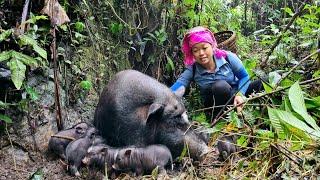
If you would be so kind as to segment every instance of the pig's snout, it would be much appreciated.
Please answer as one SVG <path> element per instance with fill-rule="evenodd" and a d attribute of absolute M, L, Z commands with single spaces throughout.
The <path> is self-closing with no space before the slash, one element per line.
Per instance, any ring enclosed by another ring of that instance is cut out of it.
<path fill-rule="evenodd" d="M 90 158 L 86 157 L 82 159 L 82 163 L 86 165 L 89 163 L 89 159 Z"/>
<path fill-rule="evenodd" d="M 181 129 L 185 129 L 190 126 L 190 122 L 189 122 L 187 113 L 185 111 L 182 115 L 181 113 L 181 121 L 178 122 L 178 128 Z"/>
<path fill-rule="evenodd" d="M 118 170 L 119 170 L 119 166 L 117 164 L 113 164 L 112 167 L 113 169 Z"/>
<path fill-rule="evenodd" d="M 186 112 L 184 112 L 181 116 L 183 120 L 183 122 L 189 124 L 188 116 Z"/>

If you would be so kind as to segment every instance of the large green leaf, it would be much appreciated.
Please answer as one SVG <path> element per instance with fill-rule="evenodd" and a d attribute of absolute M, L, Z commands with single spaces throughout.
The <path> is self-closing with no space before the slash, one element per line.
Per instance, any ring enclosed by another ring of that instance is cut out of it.
<path fill-rule="evenodd" d="M 4 51 L 0 53 L 0 62 L 5 61 L 11 59 L 12 51 L 12 50 L 8 51 Z"/>
<path fill-rule="evenodd" d="M 299 85 L 299 82 L 297 82 L 291 86 L 288 94 L 291 105 L 294 111 L 298 113 L 301 117 L 302 116 L 307 123 L 316 130 L 320 131 L 320 127 L 317 125 L 315 120 L 308 114 L 305 104 L 304 100 L 303 93 Z"/>
<path fill-rule="evenodd" d="M 7 63 L 12 73 L 11 78 L 14 84 L 17 89 L 20 89 L 25 78 L 26 65 L 19 60 L 15 58 L 14 58 Z"/>
<path fill-rule="evenodd" d="M 44 49 L 39 46 L 37 41 L 27 35 L 20 35 L 19 38 L 20 39 L 19 44 L 22 45 L 30 45 L 34 48 L 32 49 L 37 52 L 42 58 L 47 59 L 47 53 Z"/>
<path fill-rule="evenodd" d="M 284 139 L 285 137 L 285 133 L 280 122 L 281 121 L 277 115 L 276 110 L 272 108 L 268 107 L 268 113 L 271 124 L 274 128 L 276 133 L 277 133 L 279 138 Z"/>
<path fill-rule="evenodd" d="M 6 39 L 12 34 L 13 30 L 14 29 L 9 29 L 5 31 L 0 34 L 0 42 Z"/>
<path fill-rule="evenodd" d="M 298 129 L 302 131 L 291 131 L 293 133 L 299 133 L 303 132 L 307 134 L 305 135 L 310 135 L 311 138 L 315 139 L 319 139 L 320 137 L 320 131 L 318 130 L 313 129 L 305 123 L 304 122 L 300 120 L 292 114 L 288 112 L 271 108 L 268 108 L 269 117 L 272 122 L 271 118 L 273 118 L 277 119 L 283 126 L 283 123 L 288 124 L 293 127 Z M 301 138 L 304 135 L 298 134 Z M 270 111 L 272 114 L 272 116 L 270 118 Z M 279 128 L 278 125 L 277 128 Z M 283 129 L 282 127 L 281 129 Z M 288 129 L 290 130 L 290 128 Z"/>
<path fill-rule="evenodd" d="M 291 139 L 293 144 L 297 141 L 311 142 L 312 138 L 311 137 L 308 133 L 305 133 L 305 131 L 301 129 L 294 127 L 291 125 L 287 123 L 283 122 L 283 128 L 287 130 L 286 131 L 290 133 L 290 141 Z"/>
<path fill-rule="evenodd" d="M 26 65 L 28 65 L 32 67 L 38 67 L 38 63 L 37 60 L 30 56 L 20 53 L 21 52 L 12 51 L 12 58 L 16 59 L 22 62 Z"/>

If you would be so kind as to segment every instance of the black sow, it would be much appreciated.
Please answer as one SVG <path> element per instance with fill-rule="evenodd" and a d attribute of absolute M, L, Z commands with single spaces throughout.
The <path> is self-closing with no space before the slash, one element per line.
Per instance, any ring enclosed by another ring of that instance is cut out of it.
<path fill-rule="evenodd" d="M 108 145 L 118 147 L 131 145 L 142 146 L 153 144 L 164 144 L 169 148 L 174 158 L 180 155 L 183 149 L 186 139 L 196 139 L 194 138 L 187 138 L 184 132 L 188 129 L 189 123 L 185 108 L 180 97 L 184 94 L 184 89 L 179 89 L 175 95 L 168 87 L 149 76 L 134 70 L 126 70 L 118 73 L 111 79 L 101 94 L 95 113 L 94 124 L 107 141 Z M 204 152 L 195 153 L 203 155 L 208 151 L 207 146 L 200 150 Z M 201 142 L 197 138 L 194 143 Z M 192 158 L 200 159 L 200 157 L 194 157 Z"/>

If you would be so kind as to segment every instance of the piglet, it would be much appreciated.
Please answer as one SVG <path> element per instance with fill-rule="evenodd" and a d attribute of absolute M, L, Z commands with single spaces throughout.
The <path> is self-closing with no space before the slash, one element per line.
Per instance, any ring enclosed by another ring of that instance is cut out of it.
<path fill-rule="evenodd" d="M 218 139 L 217 146 L 220 155 L 220 159 L 225 160 L 234 153 L 237 152 L 237 148 L 235 144 L 236 144 L 236 137 L 231 135 L 227 136 L 226 134 Z"/>
<path fill-rule="evenodd" d="M 66 130 L 60 131 L 51 137 L 49 141 L 48 147 L 49 151 L 50 151 L 56 154 L 62 158 L 62 159 L 66 159 L 65 150 L 68 144 L 72 141 L 80 138 L 85 135 L 87 131 L 90 126 L 87 123 L 83 122 L 78 124 L 77 124 L 71 128 Z"/>
<path fill-rule="evenodd" d="M 172 161 L 172 156 L 170 151 L 166 146 L 162 145 L 151 145 L 143 148 L 131 147 L 120 149 L 116 157 L 115 163 L 114 163 L 112 167 L 116 170 L 135 170 L 133 171 L 137 174 L 135 175 L 141 175 L 145 172 L 150 172 L 157 167 L 159 168 L 159 174 L 166 174 L 165 166 L 170 162 L 171 163 L 171 167 L 173 170 Z"/>
<path fill-rule="evenodd" d="M 86 155 L 85 155 L 84 159 L 82 159 L 83 164 L 88 165 L 90 170 L 96 170 L 104 172 L 105 168 L 106 168 L 105 165 L 107 165 L 107 173 L 109 176 L 112 172 L 112 166 L 115 162 L 115 159 L 118 153 L 119 149 L 110 147 L 110 146 L 103 144 L 99 144 L 97 145 L 91 146 L 88 150 Z"/>
<path fill-rule="evenodd" d="M 97 134 L 97 130 L 96 129 L 91 127 L 92 128 L 89 128 L 85 136 L 85 137 L 75 140 L 70 143 L 69 144 L 66 149 L 66 159 L 69 166 L 68 167 L 69 172 L 70 170 L 71 175 L 80 176 L 78 169 L 80 167 L 82 160 L 85 156 L 89 147 L 94 143 L 96 134 Z"/>

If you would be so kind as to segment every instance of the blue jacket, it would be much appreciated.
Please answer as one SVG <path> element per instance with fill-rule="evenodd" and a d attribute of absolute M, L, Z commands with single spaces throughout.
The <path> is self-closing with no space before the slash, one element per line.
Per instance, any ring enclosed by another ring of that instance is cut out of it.
<path fill-rule="evenodd" d="M 172 91 L 175 91 L 181 87 L 181 86 L 188 87 L 193 79 L 193 66 L 196 66 L 194 74 L 194 81 L 202 88 L 206 87 L 212 83 L 217 80 L 224 80 L 230 84 L 234 88 L 238 89 L 244 96 L 246 92 L 250 83 L 249 76 L 243 65 L 241 61 L 237 56 L 237 55 L 229 51 L 227 53 L 227 60 L 223 57 L 219 59 L 215 57 L 213 59 L 215 60 L 216 68 L 215 72 L 209 72 L 198 63 L 194 63 L 193 65 L 187 66 L 184 72 L 180 76 L 174 84 L 170 87 Z"/>

